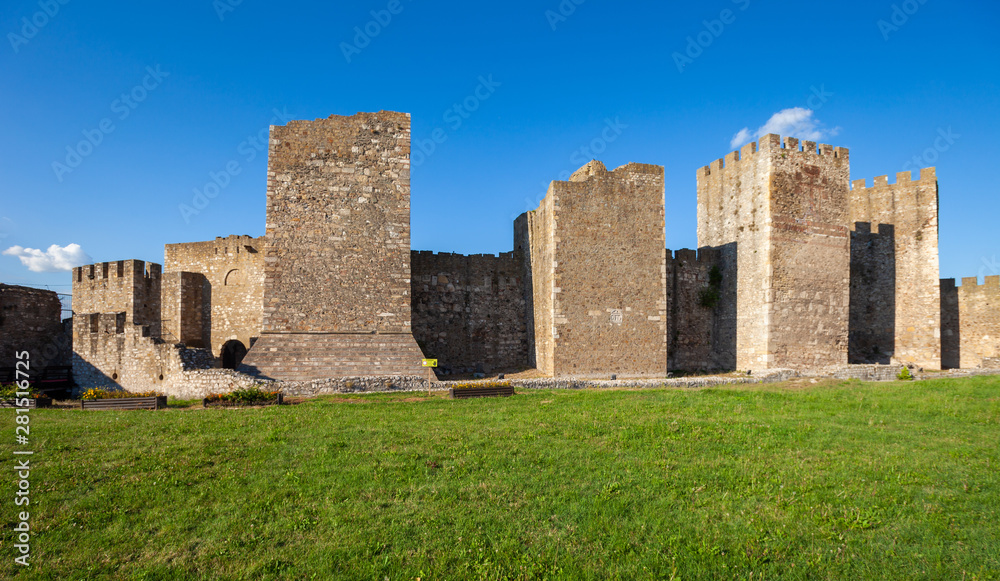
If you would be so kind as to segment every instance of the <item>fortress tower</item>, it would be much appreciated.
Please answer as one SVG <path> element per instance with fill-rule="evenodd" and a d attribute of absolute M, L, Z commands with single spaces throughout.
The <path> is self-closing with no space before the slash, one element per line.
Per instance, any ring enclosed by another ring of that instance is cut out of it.
<path fill-rule="evenodd" d="M 568 181 L 553 181 L 538 210 L 521 215 L 515 222 L 515 248 L 526 253 L 530 285 L 529 333 L 534 365 L 547 375 L 580 377 L 614 375 L 664 377 L 667 365 L 666 255 L 664 221 L 664 167 L 633 162 L 609 172 L 601 162 L 592 161 L 573 174 Z"/>
<path fill-rule="evenodd" d="M 805 141 L 800 148 L 798 140 L 772 134 L 697 171 L 699 246 L 721 248 L 726 271 L 737 273 L 736 312 L 736 364 L 738 369 L 797 368 L 847 364 L 848 356 L 850 280 L 849 195 L 849 151 Z"/>
<path fill-rule="evenodd" d="M 921 170 L 919 180 L 913 180 L 910 171 L 898 173 L 895 184 L 889 184 L 887 176 L 875 177 L 874 187 L 868 187 L 865 180 L 856 180 L 850 193 L 850 225 L 852 240 L 851 337 L 850 363 L 888 363 L 892 361 L 932 369 L 941 369 L 941 295 L 939 278 L 938 227 L 938 186 L 935 167 Z"/>
<path fill-rule="evenodd" d="M 384 111 L 298 122 L 271 128 L 267 190 L 262 334 L 245 358 L 243 364 L 271 378 L 290 380 L 373 375 L 425 375 L 421 365 L 422 354 L 411 333 L 410 228 L 410 115 Z"/>

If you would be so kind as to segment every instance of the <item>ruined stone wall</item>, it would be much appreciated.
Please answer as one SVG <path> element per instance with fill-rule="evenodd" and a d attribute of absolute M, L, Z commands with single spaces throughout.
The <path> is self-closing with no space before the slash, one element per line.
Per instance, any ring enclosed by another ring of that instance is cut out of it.
<path fill-rule="evenodd" d="M 119 313 L 95 313 L 74 316 L 74 342 L 73 373 L 76 384 L 82 389 L 97 387 L 137 392 L 154 390 L 164 393 L 175 375 L 185 370 L 213 367 L 213 358 L 207 350 L 178 348 L 155 337 L 148 336 L 148 327 L 126 323 L 125 312 Z"/>
<path fill-rule="evenodd" d="M 722 249 L 704 248 L 697 251 L 685 249 L 676 251 L 676 255 L 667 250 L 668 369 L 672 371 L 704 371 L 733 370 L 735 366 L 735 272 L 727 270 Z"/>
<path fill-rule="evenodd" d="M 408 114 L 382 111 L 312 121 L 292 121 L 286 126 L 272 126 L 269 154 L 263 328 L 267 333 L 352 332 L 410 333 L 410 119 Z"/>
<path fill-rule="evenodd" d="M 15 367 L 18 360 L 17 354 L 26 350 L 29 354 L 29 372 L 32 377 L 37 377 L 36 373 L 48 366 L 68 365 L 71 351 L 69 338 L 65 336 L 61 315 L 61 303 L 57 294 L 52 291 L 12 285 L 0 284 L 0 367 Z"/>
<path fill-rule="evenodd" d="M 757 144 L 753 143 L 698 171 L 698 223 L 699 245 L 717 247 L 735 243 L 738 266 L 737 321 L 737 365 L 742 369 L 821 366 L 847 363 L 850 257 L 847 225 L 848 213 L 849 158 L 848 150 L 806 141 L 801 148 L 798 139 L 767 135 Z"/>
<path fill-rule="evenodd" d="M 263 325 L 264 262 L 264 238 L 254 238 L 247 236 L 218 237 L 211 241 L 165 245 L 165 271 L 169 273 L 179 272 L 198 273 L 203 276 L 201 295 L 201 319 L 204 329 L 195 332 L 193 326 L 187 336 L 190 340 L 197 336 L 201 344 L 182 340 L 190 346 L 209 347 L 216 356 L 220 357 L 224 343 L 238 339 L 247 349 L 261 333 Z M 192 291 L 183 300 L 171 286 L 170 294 L 164 293 L 164 304 L 168 301 L 185 306 L 184 312 L 189 312 L 194 307 L 185 300 L 197 300 L 197 294 Z M 165 314 L 163 323 L 173 328 L 178 324 Z M 308 286 L 317 286 L 317 280 Z"/>
<path fill-rule="evenodd" d="M 148 336 L 160 337 L 161 305 L 161 285 L 162 265 L 137 260 L 124 260 L 115 262 L 106 262 L 78 267 L 73 270 L 73 315 L 125 312 L 125 323 L 148 327 Z"/>
<path fill-rule="evenodd" d="M 521 252 L 512 252 L 499 255 L 466 255 L 414 251 L 411 256 L 413 334 L 426 357 L 439 359 L 439 369 L 457 373 L 481 370 L 486 372 L 524 369 L 528 362 L 528 343 L 523 261 Z"/>
<path fill-rule="evenodd" d="M 954 279 L 941 280 L 944 358 L 947 367 L 955 367 L 956 360 L 963 369 L 992 365 L 992 360 L 1000 356 L 1000 276 L 987 276 L 984 284 L 980 285 L 976 277 L 963 278 L 961 286 L 956 288 Z"/>
<path fill-rule="evenodd" d="M 893 356 L 896 361 L 931 369 L 941 369 L 941 340 L 939 260 L 938 255 L 938 187 L 935 168 L 921 169 L 919 180 L 913 180 L 910 172 L 899 173 L 895 184 L 889 184 L 887 176 L 875 177 L 874 187 L 867 187 L 865 180 L 856 180 L 850 193 L 850 226 L 856 229 L 858 223 L 868 224 L 871 231 L 884 224 L 892 226 L 894 239 L 895 291 L 894 339 Z M 866 292 L 879 293 L 878 287 Z M 888 268 L 892 263 L 882 265 Z"/>
<path fill-rule="evenodd" d="M 586 165 L 565 182 L 553 182 L 541 206 L 529 220 L 535 302 L 536 346 L 539 369 L 557 376 L 598 376 L 612 373 L 627 376 L 663 376 L 666 372 L 666 256 L 664 226 L 664 177 L 662 166 L 628 164 L 610 172 L 598 161 Z M 553 340 L 550 365 L 545 327 Z"/>
<path fill-rule="evenodd" d="M 211 344 L 209 326 L 204 324 L 206 313 L 204 301 L 205 287 L 210 287 L 205 276 L 201 273 L 189 272 L 168 272 L 162 275 L 161 289 L 162 337 L 168 343 L 182 343 L 191 347 L 202 348 Z M 206 315 L 211 316 L 210 310 Z"/>

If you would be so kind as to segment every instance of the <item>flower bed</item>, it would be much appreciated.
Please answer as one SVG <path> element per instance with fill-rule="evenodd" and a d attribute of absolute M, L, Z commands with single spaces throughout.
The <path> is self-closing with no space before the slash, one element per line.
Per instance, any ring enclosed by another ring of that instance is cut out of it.
<path fill-rule="evenodd" d="M 23 390 L 15 383 L 0 386 L 0 408 L 47 408 L 52 406 L 52 399 L 41 395 L 31 389 Z M 29 392 L 27 396 L 18 397 L 18 393 L 25 393 L 25 391 Z"/>
<path fill-rule="evenodd" d="M 238 390 L 225 394 L 211 394 L 203 400 L 203 407 L 241 407 L 256 406 L 279 405 L 283 405 L 283 396 L 281 392 L 275 391 L 264 391 L 256 387 L 252 387 Z"/>
<path fill-rule="evenodd" d="M 123 410 L 142 409 L 157 410 L 167 407 L 167 397 L 156 392 L 152 391 L 135 393 L 123 391 L 115 391 L 98 388 L 94 388 L 83 393 L 81 397 L 81 409 L 88 410 Z"/>
<path fill-rule="evenodd" d="M 465 383 L 458 383 L 453 385 L 449 390 L 449 394 L 452 399 L 460 399 L 486 397 L 509 397 L 515 395 L 514 389 L 510 382 L 504 381 L 486 381 L 488 382 Z"/>

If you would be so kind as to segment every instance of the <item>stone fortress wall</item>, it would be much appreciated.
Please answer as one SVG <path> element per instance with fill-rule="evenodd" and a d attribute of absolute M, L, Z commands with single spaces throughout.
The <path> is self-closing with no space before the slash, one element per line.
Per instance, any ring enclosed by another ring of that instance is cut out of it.
<path fill-rule="evenodd" d="M 440 369 L 446 373 L 491 372 L 495 370 L 509 370 L 527 367 L 528 341 L 523 258 L 523 253 L 512 252 L 495 255 L 464 255 L 445 253 L 413 252 L 411 256 L 412 280 L 412 306 L 413 334 L 426 357 L 438 359 Z"/>
<path fill-rule="evenodd" d="M 499 255 L 464 255 L 411 251 L 409 239 L 410 116 L 382 111 L 271 128 L 266 235 L 166 246 L 165 269 L 136 260 L 94 264 L 74 270 L 74 332 L 81 375 L 127 387 L 180 385 L 183 376 L 202 385 L 224 377 L 226 385 L 244 385 L 229 374 L 197 370 L 239 364 L 228 350 L 236 344 L 249 350 L 238 375 L 296 382 L 365 376 L 428 377 L 419 359 L 436 357 L 445 372 L 537 370 L 555 377 L 663 377 L 669 371 L 799 369 L 856 363 L 897 363 L 929 368 L 979 365 L 998 356 L 997 282 L 938 281 L 936 173 L 925 169 L 917 181 L 902 173 L 892 185 L 882 176 L 872 185 L 850 181 L 849 151 L 771 134 L 697 171 L 699 250 L 665 250 L 664 169 L 660 166 L 631 163 L 611 171 L 598 161 L 589 162 L 566 181 L 554 181 L 537 209 L 518 216 L 513 225 L 513 250 Z"/>
<path fill-rule="evenodd" d="M 58 294 L 52 291 L 15 285 L 0 284 L 0 367 L 15 367 L 20 359 L 16 356 L 25 351 L 29 353 L 28 362 L 30 378 L 38 378 L 43 370 L 50 366 L 64 366 L 70 363 L 72 355 L 71 334 L 67 335 L 61 316 L 62 307 Z"/>
<path fill-rule="evenodd" d="M 865 180 L 854 180 L 850 196 L 850 226 L 852 230 L 851 270 L 858 275 L 852 278 L 852 305 L 851 322 L 858 338 L 853 346 L 861 351 L 851 356 L 852 363 L 881 362 L 870 360 L 871 354 L 888 349 L 898 361 L 932 369 L 941 369 L 941 306 L 938 243 L 938 185 L 935 168 L 921 170 L 919 179 L 913 180 L 910 172 L 898 173 L 895 184 L 889 184 L 887 176 L 876 177 L 872 187 L 868 187 Z"/>
<path fill-rule="evenodd" d="M 801 147 L 797 139 L 768 135 L 755 142 L 698 171 L 698 246 L 720 248 L 730 245 L 725 263 L 732 265 L 734 253 L 738 292 L 736 296 L 736 366 L 740 369 L 795 368 L 847 364 L 850 263 L 847 218 L 849 155 L 847 150 L 805 141 Z"/>
<path fill-rule="evenodd" d="M 262 335 L 243 361 L 247 371 L 278 379 L 300 380 L 351 375 L 423 375 L 422 354 L 411 332 L 410 163 L 410 115 L 384 111 L 297 122 L 271 128 L 267 191 Z"/>
<path fill-rule="evenodd" d="M 171 332 L 164 332 L 164 340 L 183 343 L 193 347 L 207 347 L 219 358 L 229 342 L 238 341 L 244 352 L 251 347 L 261 333 L 263 316 L 264 239 L 245 236 L 230 236 L 212 241 L 165 245 L 164 306 L 163 323 Z M 168 279 L 172 280 L 169 293 L 166 288 Z"/>
<path fill-rule="evenodd" d="M 984 284 L 979 284 L 977 277 L 963 278 L 962 285 L 957 287 L 954 279 L 941 280 L 942 358 L 948 368 L 969 368 L 995 366 L 1000 355 L 1000 276 L 987 276 Z"/>

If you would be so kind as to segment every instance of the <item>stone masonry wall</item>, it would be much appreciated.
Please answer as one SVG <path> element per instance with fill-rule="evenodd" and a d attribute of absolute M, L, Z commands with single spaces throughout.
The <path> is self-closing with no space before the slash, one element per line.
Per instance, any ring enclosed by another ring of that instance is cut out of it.
<path fill-rule="evenodd" d="M 272 126 L 269 152 L 263 328 L 266 333 L 353 332 L 410 333 L 410 119 L 408 114 L 382 111 L 378 113 L 360 113 L 351 117 L 334 116 L 312 122 L 292 121 L 286 126 Z"/>
<path fill-rule="evenodd" d="M 955 361 L 959 362 L 961 368 L 966 369 L 992 365 L 994 359 L 1000 357 L 1000 276 L 987 276 L 984 284 L 980 285 L 976 277 L 963 278 L 961 286 L 956 288 L 954 279 L 943 280 L 941 288 L 944 299 L 942 311 L 945 326 L 944 341 L 947 367 L 955 367 Z"/>
<path fill-rule="evenodd" d="M 210 343 L 208 328 L 204 323 L 204 290 L 207 284 L 206 278 L 201 273 L 187 272 L 167 272 L 162 275 L 161 291 L 162 337 L 168 343 L 182 343 L 191 347 L 202 348 Z"/>
<path fill-rule="evenodd" d="M 160 337 L 161 303 L 160 304 L 162 265 L 136 260 L 121 260 L 123 261 L 98 263 L 75 268 L 73 272 L 73 306 L 74 316 L 96 313 L 125 313 L 125 323 L 148 327 L 148 336 Z"/>
<path fill-rule="evenodd" d="M 439 369 L 460 372 L 504 370 L 519 370 L 527 367 L 528 355 L 522 252 L 512 252 L 499 255 L 466 255 L 414 251 L 411 256 L 413 333 L 425 356 L 439 360 Z"/>
<path fill-rule="evenodd" d="M 851 294 L 849 336 L 849 364 L 890 364 L 895 351 L 897 285 L 896 274 L 895 228 L 890 224 L 878 224 L 874 231 L 870 223 L 859 221 L 851 232 Z"/>
<path fill-rule="evenodd" d="M 213 367 L 212 355 L 206 350 L 178 348 L 157 338 L 146 335 L 148 328 L 126 322 L 124 313 L 95 313 L 74 317 L 74 345 L 73 368 L 74 380 L 81 389 L 96 387 L 119 389 L 135 392 L 155 390 L 164 393 L 177 374 L 185 370 Z"/>
<path fill-rule="evenodd" d="M 243 361 L 246 368 L 263 377 L 297 381 L 348 375 L 424 374 L 421 352 L 411 332 L 410 223 L 410 115 L 384 111 L 376 113 L 359 113 L 351 117 L 333 116 L 311 122 L 295 121 L 271 129 L 268 174 L 262 333 Z"/>
<path fill-rule="evenodd" d="M 735 368 L 735 272 L 727 271 L 721 249 L 703 248 L 698 251 L 685 249 L 676 251 L 676 256 L 667 250 L 668 370 L 675 371 L 731 370 Z M 721 280 L 711 281 L 713 268 Z"/>
<path fill-rule="evenodd" d="M 883 224 L 892 225 L 894 234 L 894 260 L 874 268 L 895 268 L 894 360 L 904 364 L 911 364 L 930 369 L 941 369 L 941 340 L 939 260 L 938 253 L 938 186 L 934 167 L 920 171 L 920 179 L 913 181 L 910 172 L 899 173 L 895 184 L 889 184 L 887 176 L 876 177 L 873 187 L 867 187 L 865 180 L 855 180 L 850 196 L 850 224 L 853 229 L 860 223 L 868 224 L 871 232 Z M 879 290 L 874 288 L 867 292 L 878 294 Z"/>
<path fill-rule="evenodd" d="M 50 365 L 69 365 L 70 343 L 61 321 L 61 303 L 57 294 L 52 291 L 4 284 L 0 284 L 0 367 L 15 367 L 18 360 L 16 355 L 24 350 L 29 353 L 29 372 L 32 377 L 37 377 L 36 373 Z"/>
<path fill-rule="evenodd" d="M 797 368 L 847 363 L 850 257 L 847 225 L 848 213 L 849 157 L 848 150 L 806 141 L 800 149 L 799 140 L 771 134 L 730 155 L 698 171 L 698 224 L 699 246 L 719 247 L 735 243 L 738 267 L 737 320 L 737 364 L 740 369 Z"/>
<path fill-rule="evenodd" d="M 264 239 L 245 236 L 217 237 L 211 241 L 165 245 L 165 271 L 169 273 L 180 272 L 199 273 L 203 278 L 201 305 L 202 329 L 199 333 L 203 344 L 184 342 L 192 346 L 210 347 L 216 357 L 220 357 L 224 343 L 238 339 L 247 349 L 260 336 L 263 325 Z M 169 299 L 175 302 L 183 300 L 174 294 Z M 165 315 L 165 324 L 169 324 Z M 197 335 L 192 331 L 190 336 Z"/>
<path fill-rule="evenodd" d="M 627 376 L 665 376 L 667 364 L 666 258 L 664 222 L 664 176 L 662 166 L 629 163 L 611 172 L 595 160 L 579 170 L 565 182 L 553 182 L 531 225 L 531 241 L 538 367 L 556 376 L 599 376 L 612 373 Z M 542 363 L 549 356 L 542 339 L 551 312 L 552 364 Z M 538 326 L 540 309 L 546 310 L 540 330 Z"/>

